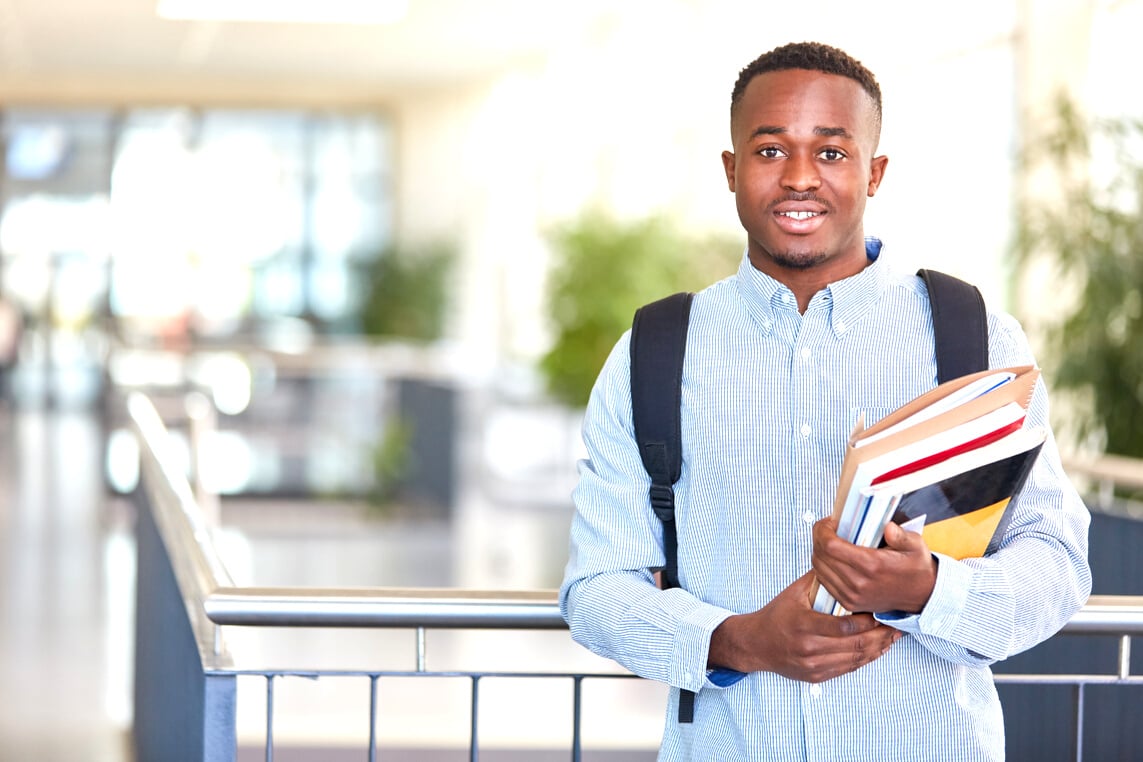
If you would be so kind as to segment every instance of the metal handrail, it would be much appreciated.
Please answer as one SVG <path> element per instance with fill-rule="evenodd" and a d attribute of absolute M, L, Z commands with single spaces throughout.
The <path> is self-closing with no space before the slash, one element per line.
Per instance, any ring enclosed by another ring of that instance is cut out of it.
<path fill-rule="evenodd" d="M 407 589 L 393 588 L 332 589 L 328 588 L 220 588 L 207 595 L 202 604 L 207 616 L 218 625 L 262 625 L 282 627 L 335 627 L 505 629 L 566 629 L 566 624 L 560 614 L 555 591 L 488 591 L 421 588 Z"/>
<path fill-rule="evenodd" d="M 295 627 L 460 628 L 565 629 L 555 590 L 503 591 L 415 588 L 306 588 L 236 587 L 227 572 L 198 509 L 189 484 L 168 451 L 166 430 L 153 404 L 140 392 L 130 394 L 127 406 L 142 447 L 144 468 L 163 478 L 146 480 L 152 489 L 165 485 L 165 493 L 154 496 L 161 515 L 160 527 L 183 560 L 184 590 L 192 591 L 206 617 L 216 625 Z M 1063 627 L 1064 634 L 1118 634 L 1143 635 L 1143 596 L 1092 596 L 1083 608 Z"/>
<path fill-rule="evenodd" d="M 140 480 L 152 493 L 155 505 L 161 508 L 156 517 L 165 535 L 170 534 L 168 547 L 185 549 L 186 564 L 180 564 L 180 587 L 194 592 L 203 600 L 218 588 L 234 586 L 233 582 L 214 545 L 212 535 L 203 517 L 188 481 L 171 450 L 171 442 L 166 427 L 153 403 L 142 393 L 135 392 L 128 395 L 127 406 L 141 448 L 141 472 L 146 478 Z"/>

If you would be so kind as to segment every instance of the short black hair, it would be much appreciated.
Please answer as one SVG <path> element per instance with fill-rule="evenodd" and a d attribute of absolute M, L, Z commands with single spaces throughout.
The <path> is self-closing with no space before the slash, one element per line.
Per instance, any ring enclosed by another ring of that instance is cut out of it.
<path fill-rule="evenodd" d="M 731 97 L 731 116 L 732 120 L 747 86 L 758 75 L 769 72 L 796 69 L 815 71 L 845 77 L 858 82 L 874 103 L 876 133 L 880 133 L 882 113 L 882 100 L 880 88 L 872 73 L 858 61 L 840 49 L 817 42 L 788 43 L 761 55 L 742 70 L 734 86 Z"/>

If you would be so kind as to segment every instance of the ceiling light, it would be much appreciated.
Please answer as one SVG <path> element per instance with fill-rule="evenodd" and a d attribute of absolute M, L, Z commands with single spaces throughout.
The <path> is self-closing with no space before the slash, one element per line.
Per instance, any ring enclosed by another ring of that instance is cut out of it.
<path fill-rule="evenodd" d="M 156 12 L 159 17 L 174 20 L 246 21 L 253 22 L 335 24 L 383 24 L 396 22 L 405 16 L 408 0 L 159 0 Z"/>

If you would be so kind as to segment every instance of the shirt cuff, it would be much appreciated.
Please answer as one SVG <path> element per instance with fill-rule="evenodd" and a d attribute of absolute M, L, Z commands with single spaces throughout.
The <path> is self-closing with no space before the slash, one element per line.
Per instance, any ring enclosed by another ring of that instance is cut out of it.
<path fill-rule="evenodd" d="M 697 692 L 708 684 L 708 671 L 707 666 L 711 634 L 723 621 L 731 616 L 733 612 L 707 604 L 700 604 L 680 621 L 675 637 L 675 649 L 670 683 L 676 687 Z"/>
<path fill-rule="evenodd" d="M 955 629 L 967 602 L 972 581 L 973 569 L 944 554 L 933 553 L 938 561 L 937 578 L 929 600 L 922 611 L 917 614 L 909 614 L 901 611 L 883 612 L 874 615 L 876 620 L 907 633 L 930 635 L 947 639 Z"/>

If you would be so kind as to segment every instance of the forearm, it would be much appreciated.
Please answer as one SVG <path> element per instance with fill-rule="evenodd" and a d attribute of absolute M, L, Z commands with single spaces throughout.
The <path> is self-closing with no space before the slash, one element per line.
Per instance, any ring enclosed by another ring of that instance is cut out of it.
<path fill-rule="evenodd" d="M 988 558 L 959 561 L 942 557 L 933 595 L 921 614 L 902 618 L 883 615 L 878 618 L 913 635 L 925 648 L 950 661 L 973 665 L 993 663 L 1032 647 L 1055 634 L 1085 602 L 1090 589 L 1090 578 L 1085 561 L 1052 539 L 1029 538 Z"/>
<path fill-rule="evenodd" d="M 705 682 L 711 634 L 732 612 L 702 602 L 682 589 L 661 590 L 654 586 L 649 574 L 616 572 L 595 575 L 569 584 L 564 595 L 566 616 L 573 639 L 596 654 L 612 659 L 639 676 L 690 690 L 699 690 Z"/>

